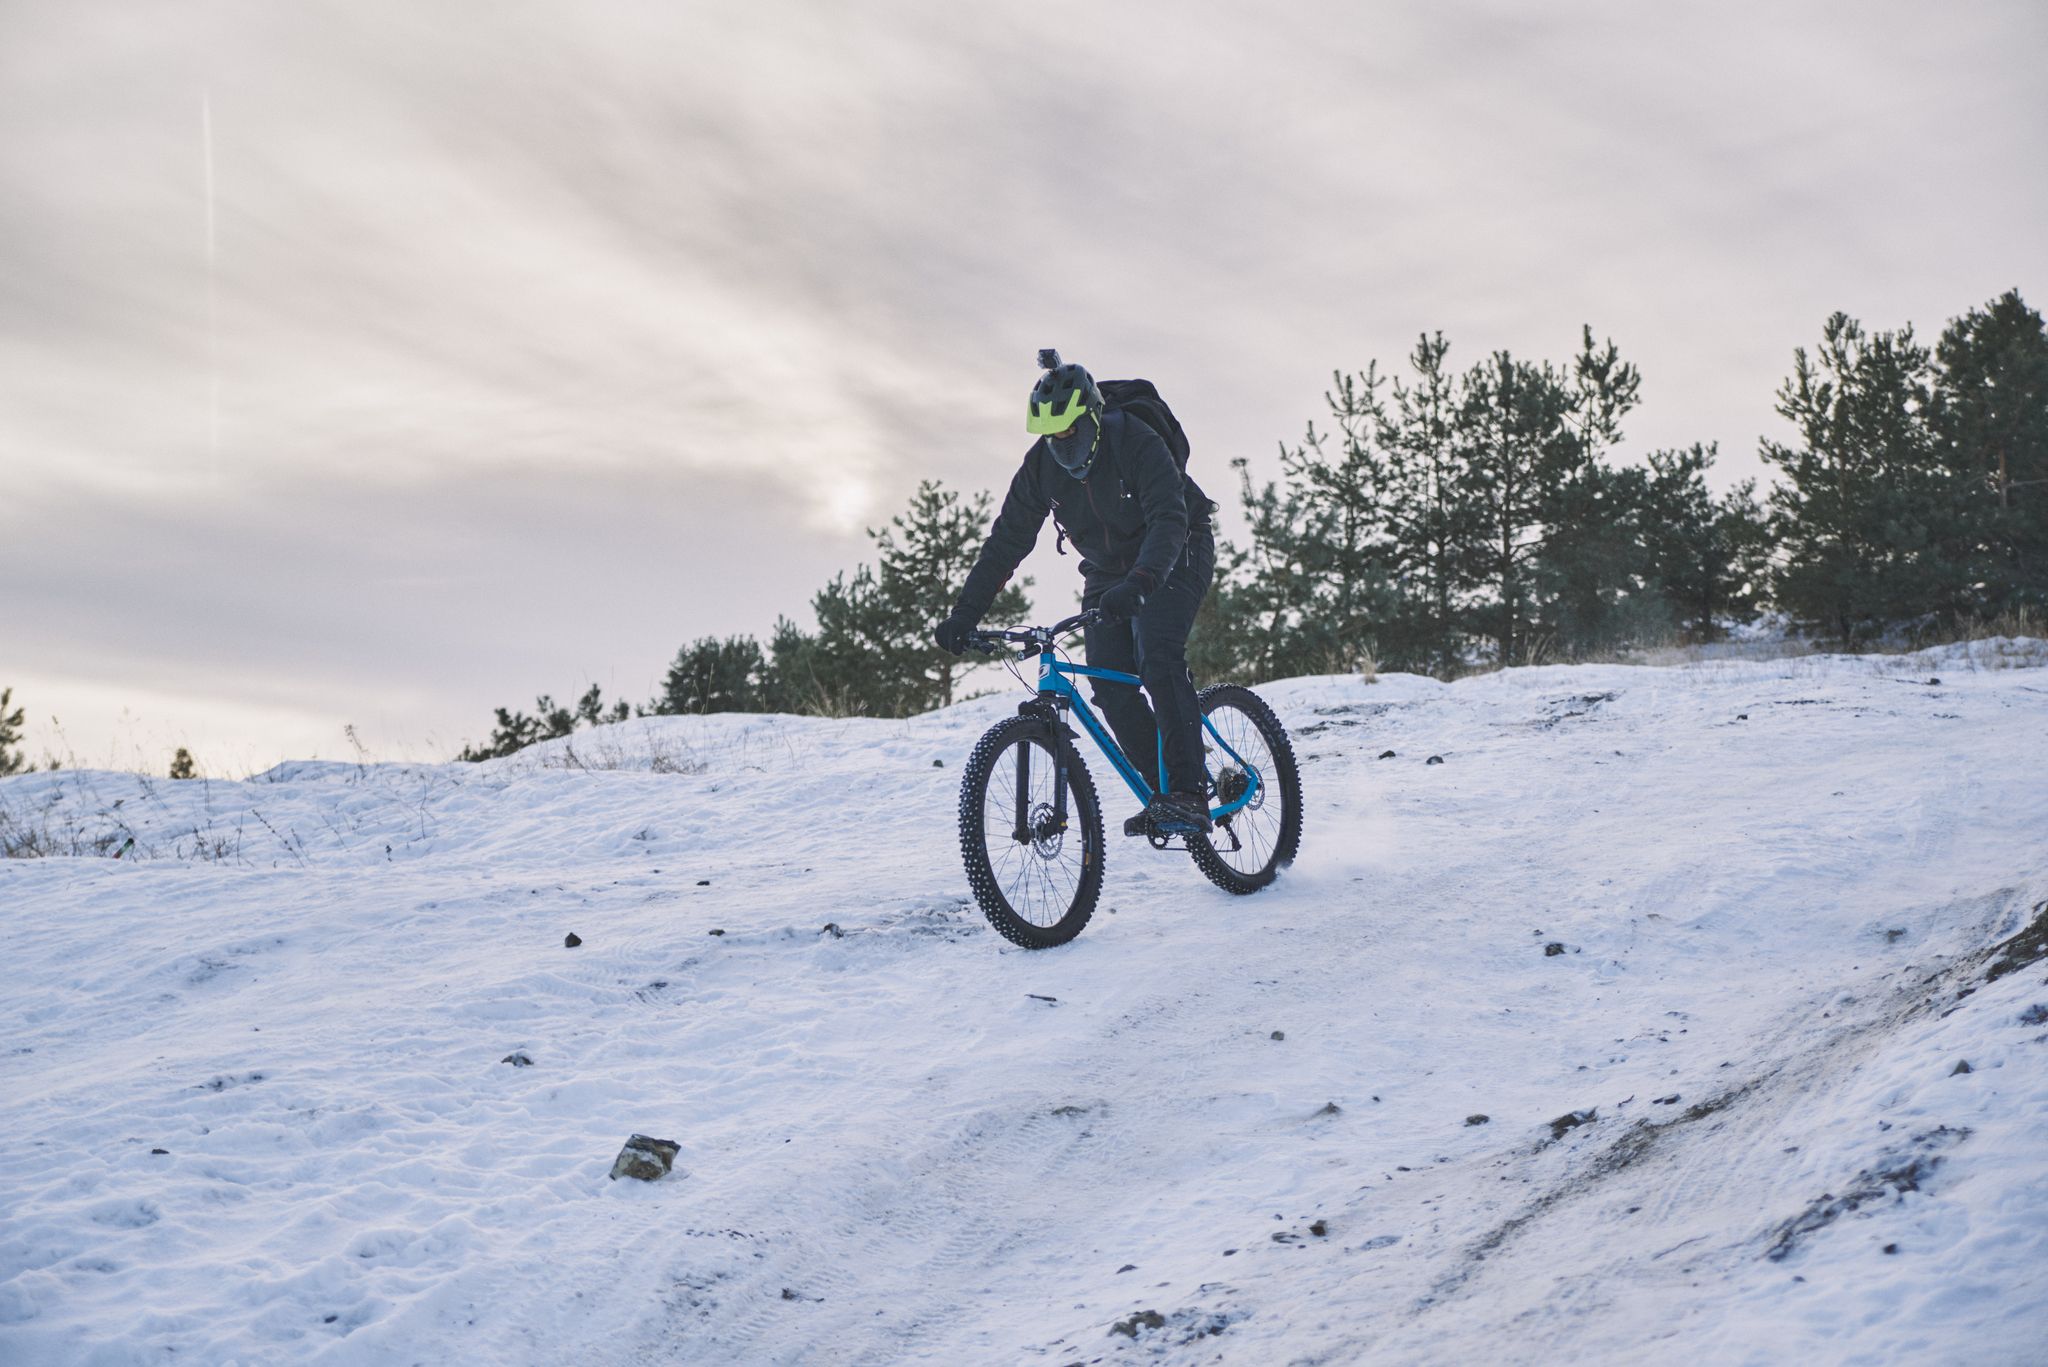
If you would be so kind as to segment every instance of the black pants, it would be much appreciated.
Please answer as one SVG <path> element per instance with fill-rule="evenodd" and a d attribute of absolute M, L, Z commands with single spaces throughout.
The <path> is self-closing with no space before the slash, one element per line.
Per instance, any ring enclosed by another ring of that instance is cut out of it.
<path fill-rule="evenodd" d="M 1185 655 L 1186 639 L 1213 578 L 1215 553 L 1211 528 L 1192 525 L 1185 547 L 1163 587 L 1148 595 L 1138 618 L 1090 627 L 1086 634 L 1086 657 L 1090 665 L 1137 675 L 1143 680 L 1144 694 L 1137 686 L 1092 679 L 1092 696 L 1124 752 L 1150 783 L 1156 785 L 1162 744 L 1170 791 L 1201 792 L 1208 779 L 1201 741 L 1201 717 Z M 1092 609 L 1117 578 L 1087 585 L 1081 606 Z"/>

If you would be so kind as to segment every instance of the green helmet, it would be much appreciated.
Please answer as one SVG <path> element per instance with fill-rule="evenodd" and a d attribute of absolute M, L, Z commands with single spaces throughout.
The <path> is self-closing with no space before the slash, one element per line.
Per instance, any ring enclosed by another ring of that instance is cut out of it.
<path fill-rule="evenodd" d="M 1100 413 L 1104 407 L 1103 396 L 1088 371 L 1078 364 L 1063 364 L 1056 349 L 1039 350 L 1037 363 L 1047 372 L 1041 376 L 1030 397 L 1027 416 L 1027 432 L 1044 435 L 1065 431 L 1088 412 Z"/>

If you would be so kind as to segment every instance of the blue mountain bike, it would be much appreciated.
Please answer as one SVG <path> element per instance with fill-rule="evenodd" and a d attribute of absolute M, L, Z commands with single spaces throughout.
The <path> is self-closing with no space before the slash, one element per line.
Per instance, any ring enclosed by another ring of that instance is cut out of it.
<path fill-rule="evenodd" d="M 1102 619 L 1092 610 L 1050 626 L 972 633 L 969 646 L 990 654 L 1018 645 L 1018 660 L 1038 656 L 1038 694 L 980 738 L 967 764 L 960 789 L 959 826 L 963 858 L 972 890 L 989 921 L 1006 938 L 1025 949 L 1047 948 L 1069 942 L 1086 927 L 1100 894 L 1104 873 L 1104 828 L 1097 793 L 1066 717 L 1072 714 L 1142 804 L 1165 786 L 1163 747 L 1157 761 L 1158 790 L 1115 741 L 1074 687 L 1074 675 L 1138 684 L 1137 676 L 1060 659 L 1056 638 Z M 1205 760 L 1213 780 L 1212 835 L 1186 834 L 1185 847 L 1207 878 L 1231 893 L 1251 894 L 1269 885 L 1298 852 L 1302 818 L 1299 772 L 1286 732 L 1266 703 L 1246 687 L 1218 684 L 1200 692 Z M 1134 817 L 1125 834 L 1144 835 L 1154 849 L 1172 849 L 1173 839 Z"/>

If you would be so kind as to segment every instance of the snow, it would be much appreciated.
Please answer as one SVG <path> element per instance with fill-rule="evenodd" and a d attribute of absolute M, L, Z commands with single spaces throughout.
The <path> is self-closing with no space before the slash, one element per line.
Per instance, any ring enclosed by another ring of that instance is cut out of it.
<path fill-rule="evenodd" d="M 1179 856 L 1115 836 L 1128 800 L 1104 787 L 1111 836 L 1103 907 L 1068 947 L 1015 951 L 969 905 L 952 826 L 960 762 L 1014 694 L 900 722 L 735 716 L 631 721 L 477 766 L 294 763 L 239 784 L 82 770 L 0 780 L 11 826 L 88 854 L 3 861 L 6 1124 L 0 1130 L 0 1360 L 10 1363 L 1465 1363 L 1998 1364 L 2038 1361 L 2048 1296 L 2048 959 L 1986 981 L 1995 946 L 2030 925 L 2048 898 L 2048 683 L 1961 646 L 1943 656 L 1519 669 L 1444 685 L 1414 677 L 1300 679 L 1261 688 L 1295 734 L 1309 806 L 1301 859 L 1270 891 L 1233 899 Z M 679 1142 L 675 1173 L 654 1184 L 606 1177 L 633 1133 Z"/>

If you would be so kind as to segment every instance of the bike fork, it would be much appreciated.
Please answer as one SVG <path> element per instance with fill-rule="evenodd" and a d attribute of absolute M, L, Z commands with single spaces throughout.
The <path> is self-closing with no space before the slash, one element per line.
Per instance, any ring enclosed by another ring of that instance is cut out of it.
<path fill-rule="evenodd" d="M 1029 784 L 1031 756 L 1033 747 L 1026 739 L 1017 744 L 1017 766 L 1015 780 L 1015 822 L 1013 832 L 1013 840 L 1019 844 L 1031 844 L 1033 839 L 1030 817 Z"/>
<path fill-rule="evenodd" d="M 1067 750 L 1058 708 L 1053 699 L 1042 695 L 1035 704 L 1024 704 L 1019 711 L 1036 717 L 1044 723 L 1053 759 L 1053 799 L 1049 833 L 1066 831 L 1068 822 L 1067 789 Z M 1032 817 L 1029 780 L 1032 746 L 1029 741 L 1021 741 L 1018 746 L 1013 838 L 1019 844 L 1032 843 L 1041 833 L 1035 829 Z"/>

